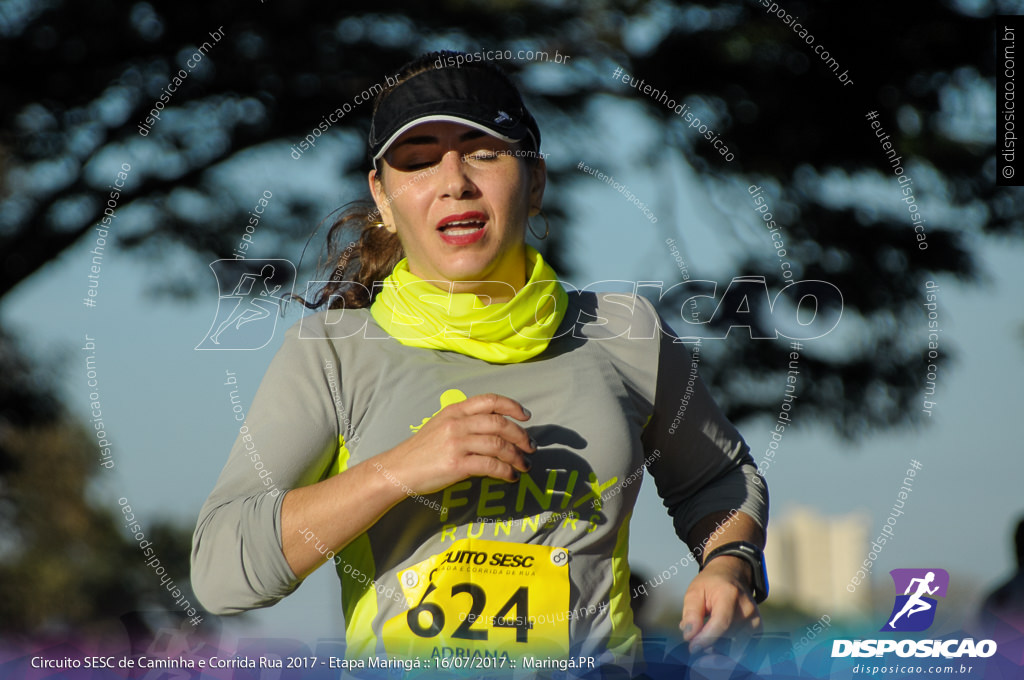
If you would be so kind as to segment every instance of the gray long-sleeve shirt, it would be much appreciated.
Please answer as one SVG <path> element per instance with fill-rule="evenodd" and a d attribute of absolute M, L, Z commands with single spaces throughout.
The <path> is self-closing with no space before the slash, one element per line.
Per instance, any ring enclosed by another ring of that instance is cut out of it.
<path fill-rule="evenodd" d="M 632 295 L 571 293 L 565 318 L 547 349 L 530 361 L 500 366 L 457 353 L 408 347 L 385 334 L 366 309 L 319 312 L 295 324 L 269 367 L 217 484 L 199 513 L 192 551 L 192 583 L 198 598 L 212 613 L 227 614 L 272 605 L 300 585 L 282 553 L 281 505 L 285 490 L 314 483 L 400 444 L 446 404 L 493 391 L 519 401 L 533 413 L 525 427 L 538 444 L 531 471 L 514 484 L 475 476 L 431 495 L 406 498 L 333 558 L 340 578 L 350 655 L 385 652 L 442 655 L 567 653 L 630 655 L 639 639 L 629 606 L 628 525 L 645 467 L 651 475 L 683 541 L 697 521 L 713 512 L 739 509 L 764 528 L 767 522 L 767 494 L 740 435 L 721 413 L 696 373 L 689 350 L 672 338 L 647 300 Z M 400 486 L 400 478 L 381 466 L 379 471 Z M 676 550 L 666 550 L 666 560 L 676 561 Z"/>

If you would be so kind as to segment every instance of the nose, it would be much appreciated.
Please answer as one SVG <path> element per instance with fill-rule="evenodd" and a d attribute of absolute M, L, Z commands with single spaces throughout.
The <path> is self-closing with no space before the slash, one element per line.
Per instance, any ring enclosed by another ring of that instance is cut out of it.
<path fill-rule="evenodd" d="M 443 197 L 462 198 L 468 197 L 477 190 L 469 175 L 467 165 L 458 151 L 450 148 L 443 156 L 439 164 L 440 183 L 439 188 Z"/>

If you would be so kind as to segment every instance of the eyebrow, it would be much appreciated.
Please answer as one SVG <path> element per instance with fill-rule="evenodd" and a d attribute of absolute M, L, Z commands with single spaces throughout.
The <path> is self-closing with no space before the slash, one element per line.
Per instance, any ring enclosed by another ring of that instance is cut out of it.
<path fill-rule="evenodd" d="M 411 137 L 396 143 L 391 148 L 393 149 L 401 146 L 412 145 L 424 145 L 437 144 L 441 141 L 438 136 L 422 135 L 421 136 Z M 459 136 L 458 141 L 462 142 L 471 140 L 486 136 L 489 136 L 484 132 L 476 129 L 465 132 Z"/>

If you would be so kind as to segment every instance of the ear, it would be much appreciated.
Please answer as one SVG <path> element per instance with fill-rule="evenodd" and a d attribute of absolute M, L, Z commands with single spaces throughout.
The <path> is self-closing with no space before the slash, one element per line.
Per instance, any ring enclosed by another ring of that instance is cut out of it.
<path fill-rule="evenodd" d="M 384 189 L 380 170 L 373 169 L 368 172 L 368 182 L 370 191 L 377 208 L 380 218 L 383 223 L 385 228 L 391 233 L 396 233 L 396 228 L 390 206 L 390 201 Z"/>
<path fill-rule="evenodd" d="M 546 166 L 545 162 L 542 158 L 538 158 L 534 163 L 528 164 L 530 175 L 530 196 L 529 194 L 530 207 L 529 216 L 535 216 L 542 209 L 543 196 L 546 185 Z"/>

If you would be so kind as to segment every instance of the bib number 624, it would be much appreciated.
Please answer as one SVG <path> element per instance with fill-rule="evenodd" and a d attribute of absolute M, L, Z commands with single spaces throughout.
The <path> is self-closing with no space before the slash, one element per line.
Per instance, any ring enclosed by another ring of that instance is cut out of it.
<path fill-rule="evenodd" d="M 482 587 L 473 583 L 459 583 L 452 586 L 450 592 L 452 604 L 458 595 L 470 595 L 469 612 L 462 611 L 458 613 L 461 624 L 451 633 L 452 638 L 471 640 L 488 640 L 488 628 L 473 628 L 473 624 L 479 621 L 485 623 L 489 620 L 492 628 L 510 628 L 516 630 L 516 642 L 527 643 L 528 631 L 534 627 L 529 618 L 529 586 L 520 586 L 491 618 L 483 616 L 486 605 L 486 593 Z M 438 587 L 431 582 L 419 604 L 407 612 L 408 627 L 413 634 L 426 638 L 436 637 L 443 631 L 446 620 L 445 610 L 440 604 L 425 601 Z M 423 621 L 429 617 L 429 624 Z M 514 616 L 508 616 L 514 611 Z"/>

